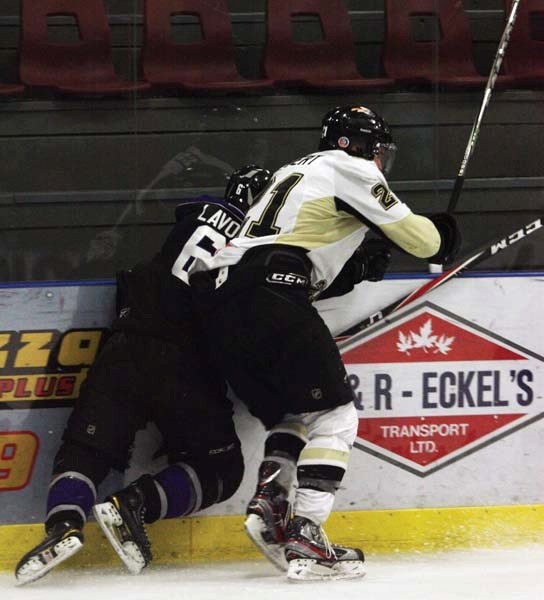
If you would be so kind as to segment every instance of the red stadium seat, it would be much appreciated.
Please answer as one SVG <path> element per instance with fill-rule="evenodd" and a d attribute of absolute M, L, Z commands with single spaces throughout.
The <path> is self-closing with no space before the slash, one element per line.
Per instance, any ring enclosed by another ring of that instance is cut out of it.
<path fill-rule="evenodd" d="M 111 36 L 107 18 L 102 0 L 22 0 L 21 28 L 20 67 L 21 81 L 27 85 L 54 88 L 65 92 L 88 95 L 110 95 L 121 94 L 150 88 L 148 83 L 126 81 L 116 75 L 112 59 Z M 61 16 L 75 17 L 79 31 L 79 40 L 73 43 L 52 43 L 48 38 L 48 16 Z"/>
<path fill-rule="evenodd" d="M 459 0 L 385 0 L 386 20 L 386 33 L 384 55 L 385 73 L 399 84 L 435 84 L 453 88 L 484 88 L 488 77 L 479 75 L 474 65 L 472 53 L 472 40 L 468 18 L 463 9 L 463 3 Z M 433 16 L 439 21 L 440 41 L 415 41 L 412 25 L 414 18 Z M 505 85 L 512 82 L 511 78 L 499 77 L 495 86 Z"/>
<path fill-rule="evenodd" d="M 343 0 L 267 0 L 267 38 L 264 62 L 265 75 L 278 84 L 342 90 L 366 90 L 391 87 L 395 83 L 389 78 L 365 78 L 359 72 L 356 65 L 354 44 L 349 13 Z M 292 18 L 297 15 L 313 15 L 319 18 L 324 39 L 314 42 L 298 42 L 293 40 Z"/>
<path fill-rule="evenodd" d="M 24 85 L 19 84 L 15 84 L 5 83 L 0 82 L 0 96 L 14 96 L 19 95 L 23 93 L 25 89 Z"/>
<path fill-rule="evenodd" d="M 239 74 L 236 66 L 231 24 L 228 8 L 224 0 L 145 0 L 145 39 L 143 53 L 143 70 L 146 80 L 157 85 L 207 91 L 231 91 L 256 90 L 272 88 L 272 82 L 265 80 L 250 80 L 242 78 Z M 203 38 L 196 42 L 179 43 L 173 40 L 171 18 L 182 14 L 198 17 Z"/>
<path fill-rule="evenodd" d="M 516 87 L 541 87 L 544 83 L 544 0 L 523 0 L 519 6 L 516 20 L 504 59 L 505 73 L 513 77 Z M 513 0 L 505 0 L 506 18 L 510 15 Z M 540 24 L 540 31 L 537 30 Z"/>

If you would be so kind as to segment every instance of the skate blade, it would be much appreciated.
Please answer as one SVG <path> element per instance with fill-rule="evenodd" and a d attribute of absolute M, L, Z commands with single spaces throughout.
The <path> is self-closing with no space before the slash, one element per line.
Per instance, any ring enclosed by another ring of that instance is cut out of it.
<path fill-rule="evenodd" d="M 136 543 L 132 541 L 128 541 L 122 542 L 118 535 L 118 528 L 123 524 L 123 520 L 119 513 L 112 503 L 107 502 L 100 504 L 94 505 L 92 510 L 96 520 L 116 553 L 123 562 L 130 573 L 135 574 L 139 574 L 146 565 L 146 562 Z"/>
<path fill-rule="evenodd" d="M 52 569 L 72 556 L 82 548 L 83 544 L 79 538 L 75 536 L 68 536 L 53 546 L 52 550 L 42 552 L 29 558 L 15 573 L 16 579 L 16 585 L 19 586 L 36 581 L 48 573 Z M 39 560 L 42 555 L 43 561 Z"/>
<path fill-rule="evenodd" d="M 363 562 L 358 560 L 348 561 L 339 561 L 331 566 L 327 566 L 319 563 L 314 559 L 294 559 L 289 562 L 287 577 L 290 582 L 350 579 L 363 577 L 366 573 L 363 566 Z"/>
<path fill-rule="evenodd" d="M 247 535 L 270 562 L 278 569 L 283 572 L 288 571 L 288 564 L 284 552 L 284 545 L 278 544 L 269 544 L 264 541 L 262 534 L 266 530 L 266 526 L 262 518 L 255 514 L 249 514 L 245 520 L 244 525 Z"/>

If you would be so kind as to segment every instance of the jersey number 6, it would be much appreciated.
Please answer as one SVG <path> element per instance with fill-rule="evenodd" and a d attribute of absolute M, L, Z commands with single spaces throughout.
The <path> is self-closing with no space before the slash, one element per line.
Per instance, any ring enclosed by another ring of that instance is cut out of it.
<path fill-rule="evenodd" d="M 217 250 L 223 248 L 227 242 L 225 236 L 207 225 L 203 225 L 198 227 L 185 244 L 181 252 L 172 267 L 171 273 L 189 286 L 189 272 L 196 258 L 207 258 L 214 255 Z"/>

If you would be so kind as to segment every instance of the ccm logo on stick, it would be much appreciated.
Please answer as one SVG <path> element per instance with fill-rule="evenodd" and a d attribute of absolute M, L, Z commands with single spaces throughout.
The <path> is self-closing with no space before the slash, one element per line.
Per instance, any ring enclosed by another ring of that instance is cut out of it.
<path fill-rule="evenodd" d="M 491 255 L 493 255 L 509 246 L 519 241 L 527 235 L 528 235 L 539 229 L 543 226 L 541 219 L 537 219 L 537 220 L 529 224 L 495 244 L 491 248 Z"/>

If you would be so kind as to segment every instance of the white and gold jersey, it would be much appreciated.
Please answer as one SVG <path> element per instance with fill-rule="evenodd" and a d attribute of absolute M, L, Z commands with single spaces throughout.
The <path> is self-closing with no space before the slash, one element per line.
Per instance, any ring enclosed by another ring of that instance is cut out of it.
<path fill-rule="evenodd" d="M 334 279 L 362 241 L 371 226 L 376 226 L 388 237 L 408 252 L 418 257 L 429 257 L 436 253 L 440 245 L 440 236 L 430 220 L 414 214 L 390 189 L 383 175 L 373 161 L 349 155 L 339 149 L 310 154 L 279 169 L 264 192 L 248 212 L 239 234 L 227 247 L 219 251 L 212 258 L 201 260 L 195 270 L 207 270 L 236 264 L 248 249 L 267 244 L 283 244 L 305 248 L 312 263 L 312 285 L 324 290 Z"/>

